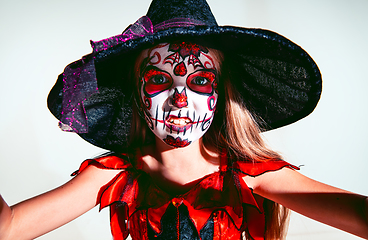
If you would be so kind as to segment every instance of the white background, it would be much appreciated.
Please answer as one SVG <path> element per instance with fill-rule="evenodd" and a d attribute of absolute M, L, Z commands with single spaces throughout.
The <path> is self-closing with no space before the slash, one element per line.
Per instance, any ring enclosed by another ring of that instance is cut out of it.
<path fill-rule="evenodd" d="M 90 52 L 89 39 L 98 40 L 119 34 L 130 24 L 146 13 L 150 1 L 97 0 L 31 0 L 0 0 L 0 126 L 0 192 L 10 205 L 58 186 L 69 180 L 69 174 L 77 169 L 82 160 L 104 152 L 82 140 L 75 134 L 61 132 L 57 126 L 57 121 L 49 112 L 46 105 L 47 95 L 59 74 L 67 64 Z M 269 144 L 283 154 L 288 162 L 298 165 L 303 165 L 301 173 L 320 181 L 368 196 L 368 159 L 366 155 L 368 130 L 367 122 L 368 112 L 367 78 L 368 53 L 367 14 L 368 0 L 299 0 L 278 0 L 208 0 L 219 24 L 268 29 L 278 32 L 300 45 L 314 58 L 321 70 L 324 82 L 322 98 L 316 110 L 308 117 L 295 124 L 266 134 Z M 99 214 L 97 208 L 69 224 L 40 238 L 44 240 L 70 239 L 75 240 L 111 239 L 107 208 Z M 293 213 L 287 239 L 327 239 L 342 240 L 358 238 L 318 223 Z"/>

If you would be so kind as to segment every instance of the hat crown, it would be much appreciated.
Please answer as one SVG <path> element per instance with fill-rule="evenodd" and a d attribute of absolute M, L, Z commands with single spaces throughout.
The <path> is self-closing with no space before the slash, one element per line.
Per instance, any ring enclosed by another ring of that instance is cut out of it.
<path fill-rule="evenodd" d="M 153 0 L 148 10 L 147 15 L 151 20 L 153 25 L 156 25 L 174 19 L 184 18 L 203 23 L 202 25 L 213 26 L 217 26 L 216 20 L 208 4 L 205 0 Z"/>

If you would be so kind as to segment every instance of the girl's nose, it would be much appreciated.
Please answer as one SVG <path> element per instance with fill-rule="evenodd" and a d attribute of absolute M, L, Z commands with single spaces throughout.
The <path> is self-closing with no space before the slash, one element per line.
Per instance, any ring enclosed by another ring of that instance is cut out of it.
<path fill-rule="evenodd" d="M 172 103 L 174 107 L 180 108 L 187 107 L 188 105 L 187 97 L 186 92 L 186 88 L 184 87 L 180 93 L 176 87 L 172 98 Z"/>

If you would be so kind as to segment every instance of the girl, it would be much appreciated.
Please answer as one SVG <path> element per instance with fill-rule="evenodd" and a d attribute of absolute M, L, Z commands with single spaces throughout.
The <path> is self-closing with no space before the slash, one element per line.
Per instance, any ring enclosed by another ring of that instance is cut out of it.
<path fill-rule="evenodd" d="M 140 95 L 141 99 L 139 100 L 138 98 L 138 106 L 143 108 L 143 107 L 149 108 L 149 103 L 148 105 L 144 105 L 146 103 L 146 99 L 143 97 L 150 98 L 152 97 L 152 100 L 154 100 L 154 96 L 151 96 L 157 93 L 155 92 L 151 93 L 152 87 L 150 88 L 149 84 L 144 84 L 142 83 L 138 86 L 140 86 L 140 91 L 141 91 Z M 213 59 L 219 58 L 216 60 L 213 61 L 214 64 L 210 65 L 205 64 L 207 67 L 204 69 L 208 69 L 212 71 L 208 71 L 215 75 L 215 77 L 221 73 L 218 72 L 222 71 L 222 68 L 217 66 L 216 68 L 216 64 L 220 64 L 218 59 L 219 59 L 222 57 L 219 57 L 215 54 L 211 54 L 211 52 L 209 49 L 209 53 L 205 52 L 208 50 L 203 50 L 199 51 L 201 52 L 200 56 L 204 55 L 204 53 L 208 54 L 208 59 L 212 58 Z M 211 85 L 213 87 L 209 90 L 204 91 L 196 89 L 196 87 L 192 86 L 192 90 L 195 90 L 192 92 L 199 93 L 197 92 L 201 93 L 205 95 L 210 93 L 213 95 L 209 96 L 214 98 L 215 100 L 212 101 L 216 101 L 217 95 L 213 92 L 217 92 L 213 89 L 215 88 Z M 206 175 L 206 173 L 211 173 L 215 171 L 210 169 L 212 169 L 213 165 L 217 167 L 215 168 L 218 168 L 218 157 L 214 156 L 214 164 L 212 165 L 208 165 L 208 164 L 203 167 L 203 169 L 208 169 L 206 170 L 210 172 L 203 173 L 202 171 L 199 175 Z M 142 75 L 143 76 L 137 75 L 139 76 L 144 78 L 148 74 L 149 77 L 153 70 L 152 69 L 148 69 L 146 72 L 145 66 L 141 67 L 137 67 L 137 68 Z M 154 63 L 152 61 L 155 61 L 154 57 L 153 60 L 147 65 L 156 67 Z M 203 63 L 207 62 L 209 62 L 200 58 L 202 57 L 199 57 L 199 62 L 203 64 Z M 171 75 L 176 75 L 180 76 L 179 72 L 172 72 Z M 166 55 L 168 55 L 169 53 L 174 53 L 175 51 L 170 50 L 170 51 L 166 51 Z M 150 54 L 142 56 L 143 58 L 152 57 L 153 57 L 149 55 Z M 143 109 L 143 113 L 146 114 L 148 114 L 146 112 L 151 109 L 147 109 L 145 110 Z M 150 48 L 150 51 L 155 53 L 155 48 Z M 247 184 L 249 185 L 253 184 L 251 182 L 251 180 L 248 180 Z M 158 180 L 160 179 L 160 175 L 159 173 L 156 178 Z M 209 105 L 208 109 L 213 109 L 212 105 Z M 157 68 L 166 72 L 168 72 L 168 70 Z M 76 178 L 77 179 L 81 179 L 81 175 Z M 182 94 L 184 92 L 182 91 L 181 91 L 177 93 L 180 94 L 178 93 Z M 170 56 L 165 56 L 168 60 L 172 58 L 167 58 Z M 191 170 L 190 173 L 195 172 L 195 170 Z M 165 54 L 163 53 L 161 51 L 160 56 Z M 194 179 L 198 179 L 198 177 L 194 176 Z M 184 148 L 180 150 L 184 151 L 183 149 L 187 149 L 189 148 Z M 218 96 L 221 97 L 221 95 L 219 92 Z M 142 104 L 141 106 L 140 100 L 142 101 L 143 105 Z M 164 140 L 167 138 L 163 138 L 160 140 Z M 182 156 L 177 154 L 174 156 Z M 189 180 L 184 180 L 184 182 L 187 182 Z M 193 71 L 189 73 L 191 74 L 194 73 Z M 206 161 L 208 162 L 203 162 L 205 163 L 210 162 L 212 161 Z M 173 49 L 175 47 L 169 46 Z M 137 65 L 142 65 L 139 61 L 139 64 Z M 154 112 L 150 114 L 152 115 L 156 112 Z M 167 191 L 174 191 L 171 189 Z M 194 142 L 196 142 L 196 140 L 191 141 Z M 158 141 L 158 143 L 161 143 L 161 141 Z M 180 141 L 181 144 L 184 141 Z M 168 172 L 172 174 L 174 173 L 172 172 Z M 255 185 L 253 186 L 257 186 L 256 182 Z M 153 56 L 156 56 L 157 58 L 157 54 Z M 174 67 L 174 62 L 172 64 Z M 157 70 L 155 67 L 155 72 Z M 189 85 L 190 85 L 189 83 L 188 88 L 190 88 Z M 207 118 L 203 118 L 206 120 L 207 120 Z M 181 105 L 180 106 L 176 106 L 176 107 L 180 107 Z M 182 188 L 181 191 L 184 191 Z M 183 56 L 181 57 L 185 59 Z M 206 121 L 202 121 L 202 123 L 204 122 Z M 153 153 L 150 155 L 154 155 Z M 157 90 L 155 87 L 154 90 L 155 88 L 157 92 Z M 148 169 L 152 170 L 151 168 Z M 152 174 L 155 176 L 153 173 L 150 174 Z M 186 64 L 189 65 L 189 63 Z M 188 65 L 187 68 L 189 68 Z M 180 103 L 180 101 L 177 102 Z M 179 124 L 180 126 L 182 125 L 180 124 Z M 178 132 L 180 131 L 178 130 L 177 130 Z M 183 183 L 180 184 L 183 185 Z M 253 187 L 254 189 L 256 188 L 254 187 Z M 217 54 L 220 55 L 222 54 Z M 225 58 L 226 60 L 226 55 Z M 225 65 L 225 60 L 224 63 Z M 187 173 L 186 176 L 188 175 Z M 265 176 L 267 175 L 262 175 Z M 160 184 L 163 185 L 165 184 Z"/>

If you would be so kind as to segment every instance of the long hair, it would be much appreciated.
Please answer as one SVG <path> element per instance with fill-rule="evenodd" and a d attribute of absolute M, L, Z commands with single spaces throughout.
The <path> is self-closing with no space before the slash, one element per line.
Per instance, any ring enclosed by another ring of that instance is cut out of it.
<path fill-rule="evenodd" d="M 247 108 L 242 98 L 231 83 L 231 79 L 238 76 L 233 76 L 230 67 L 231 63 L 227 62 L 226 58 L 222 52 L 214 49 L 209 49 L 216 59 L 221 62 L 220 77 L 218 86 L 219 96 L 215 117 L 211 126 L 208 131 L 204 134 L 202 142 L 206 148 L 211 149 L 216 148 L 219 154 L 224 149 L 226 149 L 230 159 L 236 159 L 236 161 L 258 161 L 266 162 L 275 159 L 282 159 L 282 157 L 276 152 L 267 147 L 261 135 L 261 130 L 255 120 L 256 117 Z M 263 205 L 266 223 L 265 236 L 266 240 L 284 239 L 287 231 L 289 214 L 289 210 L 281 205 L 265 198 Z M 133 123 L 131 131 L 131 147 L 138 147 L 153 141 L 154 137 L 153 133 L 149 129 L 143 118 L 140 108 L 141 104 L 137 99 L 137 103 L 133 108 Z M 138 69 L 137 63 L 134 71 Z M 246 239 L 250 238 L 245 235 Z"/>

